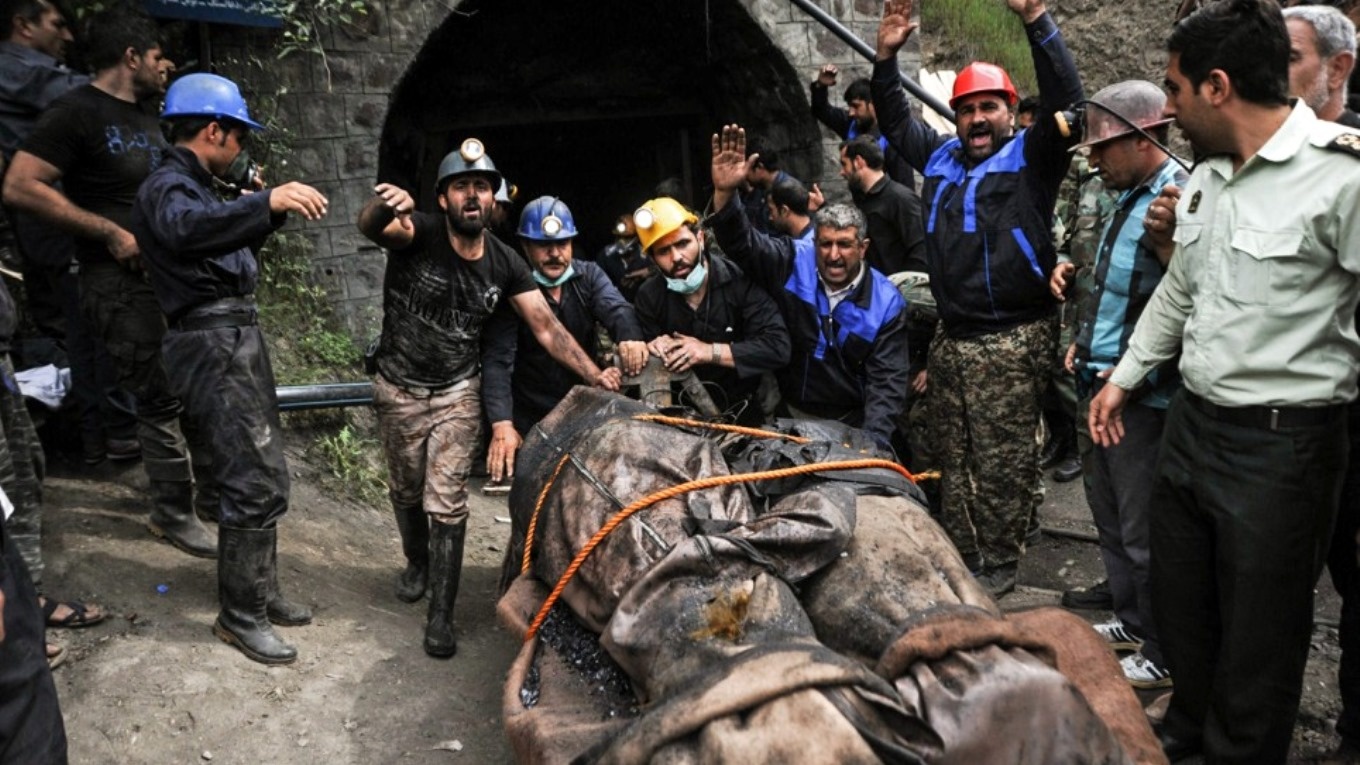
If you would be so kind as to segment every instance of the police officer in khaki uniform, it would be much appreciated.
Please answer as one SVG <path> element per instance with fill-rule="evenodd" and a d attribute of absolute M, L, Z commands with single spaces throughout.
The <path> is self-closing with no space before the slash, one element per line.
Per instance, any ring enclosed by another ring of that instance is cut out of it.
<path fill-rule="evenodd" d="M 1176 25 L 1169 40 L 1168 110 L 1203 157 L 1180 195 L 1165 192 L 1148 207 L 1146 226 L 1153 237 L 1163 237 L 1174 215 L 1175 253 L 1108 383 L 1091 403 L 1090 428 L 1098 445 L 1120 443 L 1129 395 L 1157 365 L 1179 353 L 1184 388 L 1168 408 L 1149 521 L 1153 609 L 1176 688 L 1160 734 L 1172 761 L 1201 749 L 1210 762 L 1285 762 L 1291 741 L 1312 630 L 1314 592 L 1337 507 L 1347 450 L 1346 404 L 1357 396 L 1355 311 L 1360 290 L 1360 134 L 1318 119 L 1303 103 L 1290 104 L 1287 91 L 1290 42 L 1279 6 L 1271 0 L 1214 1 Z"/>

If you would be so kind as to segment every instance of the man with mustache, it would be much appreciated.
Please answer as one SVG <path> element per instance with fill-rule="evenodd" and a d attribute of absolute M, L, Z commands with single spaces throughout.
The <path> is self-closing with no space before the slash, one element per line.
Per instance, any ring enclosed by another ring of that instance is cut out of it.
<path fill-rule="evenodd" d="M 375 404 L 390 476 L 390 491 L 408 565 L 398 579 L 397 596 L 412 603 L 431 591 L 423 649 L 432 657 L 450 658 L 457 650 L 452 617 L 459 585 L 468 515 L 467 482 L 482 431 L 480 344 L 484 323 L 505 299 L 555 360 L 595 386 L 617 391 L 621 379 L 617 367 L 601 371 L 554 315 L 523 258 L 488 231 L 495 190 L 502 178 L 479 140 L 469 138 L 440 162 L 435 189 L 442 216 L 417 211 L 409 191 L 382 182 L 358 216 L 358 228 L 365 236 L 390 251 L 384 281 L 384 320 L 376 355 Z"/>
<path fill-rule="evenodd" d="M 956 110 L 956 136 L 943 135 L 913 117 L 899 81 L 897 53 L 915 29 L 911 0 L 888 0 L 879 29 L 872 87 L 881 130 L 924 177 L 921 198 L 926 206 L 926 260 L 942 328 L 931 344 L 929 368 L 933 443 L 938 447 L 942 474 L 942 525 L 981 581 L 996 597 L 1013 590 L 1031 511 L 1039 455 L 1034 433 L 1056 343 L 1055 303 L 1046 286 L 1057 259 L 1050 232 L 1056 197 L 1070 160 L 1067 150 L 1077 136 L 1062 136 L 1052 115 L 1084 97 L 1081 82 L 1061 34 L 1042 0 L 1007 0 L 1008 7 L 1023 21 L 1039 84 L 1040 116 L 1034 126 L 1015 133 L 1013 122 L 1017 93 L 1005 70 L 980 61 L 966 66 L 955 81 L 951 106 Z"/>
<path fill-rule="evenodd" d="M 623 375 L 636 375 L 645 365 L 648 353 L 633 307 L 624 299 L 598 264 L 574 259 L 573 242 L 578 233 L 571 210 L 559 198 L 544 196 L 530 202 L 522 212 L 517 232 L 535 280 L 553 312 L 591 358 L 599 358 L 597 324 L 604 326 L 616 345 Z M 485 381 L 483 403 L 492 432 L 486 461 L 491 480 L 497 483 L 513 479 L 515 457 L 525 434 L 557 405 L 581 379 L 558 362 L 535 339 L 528 324 L 518 320 L 514 312 L 502 306 L 487 324 L 483 364 Z"/>
<path fill-rule="evenodd" d="M 644 252 L 649 256 L 658 271 L 640 286 L 634 305 L 649 349 L 673 373 L 694 372 L 721 410 L 743 425 L 758 426 L 765 420 L 757 397 L 761 373 L 780 369 L 789 361 L 789 333 L 771 297 L 730 261 L 709 252 L 697 216 L 671 197 L 648 200 L 634 215 L 634 223 Z"/>
<path fill-rule="evenodd" d="M 1273 0 L 1218 0 L 1178 22 L 1168 39 L 1167 110 L 1202 156 L 1179 195 L 1164 193 L 1149 206 L 1144 228 L 1161 237 L 1174 216 L 1174 255 L 1107 383 L 1091 402 L 1089 422 L 1093 440 L 1107 449 L 1129 436 L 1128 406 L 1132 394 L 1155 367 L 1178 354 L 1183 387 L 1168 406 L 1150 506 L 1151 597 L 1165 658 L 1177 685 L 1161 730 L 1164 748 L 1172 761 L 1202 749 L 1206 762 L 1285 762 L 1290 748 L 1313 627 L 1314 591 L 1332 531 L 1349 451 L 1347 406 L 1357 395 L 1355 318 L 1360 289 L 1360 133 L 1321 119 L 1289 93 L 1290 38 L 1280 8 Z"/>
<path fill-rule="evenodd" d="M 852 205 L 836 204 L 817 210 L 812 239 L 772 237 L 754 229 L 739 203 L 732 203 L 747 164 L 744 129 L 730 124 L 712 138 L 713 228 L 719 246 L 775 297 L 792 341 L 792 361 L 776 373 L 783 404 L 794 418 L 837 420 L 864 430 L 878 447 L 889 451 L 896 417 L 903 410 L 909 379 L 906 306 L 894 284 L 867 263 L 867 226 L 863 214 Z"/>

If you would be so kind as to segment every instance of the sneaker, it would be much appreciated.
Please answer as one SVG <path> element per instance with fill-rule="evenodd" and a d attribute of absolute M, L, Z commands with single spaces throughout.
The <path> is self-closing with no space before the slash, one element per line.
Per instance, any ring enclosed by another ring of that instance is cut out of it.
<path fill-rule="evenodd" d="M 1109 580 L 1105 579 L 1085 589 L 1066 590 L 1061 597 L 1061 603 L 1062 607 L 1089 610 L 1111 610 L 1113 606 L 1113 598 L 1109 586 Z"/>
<path fill-rule="evenodd" d="M 1109 621 L 1093 625 L 1096 632 L 1115 650 L 1136 651 L 1142 647 L 1142 641 L 1130 633 L 1119 618 L 1115 617 Z"/>
<path fill-rule="evenodd" d="M 1173 683 L 1169 670 L 1150 661 L 1139 651 L 1122 658 L 1120 662 L 1121 669 L 1131 685 L 1135 688 L 1142 689 L 1151 689 L 1170 688 Z"/>

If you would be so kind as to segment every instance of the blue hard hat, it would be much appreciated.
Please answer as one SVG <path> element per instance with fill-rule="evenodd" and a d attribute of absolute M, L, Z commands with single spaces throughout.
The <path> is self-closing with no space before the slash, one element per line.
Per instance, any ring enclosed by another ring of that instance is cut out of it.
<path fill-rule="evenodd" d="M 578 234 L 571 211 L 558 197 L 542 196 L 528 203 L 522 212 L 517 234 L 523 238 L 540 241 L 551 241 L 571 239 Z"/>
<path fill-rule="evenodd" d="M 254 130 L 263 130 L 264 126 L 250 119 L 247 106 L 236 84 L 230 80 L 215 74 L 195 73 L 178 78 L 168 89 L 161 118 L 198 117 L 225 118 L 241 123 Z"/>

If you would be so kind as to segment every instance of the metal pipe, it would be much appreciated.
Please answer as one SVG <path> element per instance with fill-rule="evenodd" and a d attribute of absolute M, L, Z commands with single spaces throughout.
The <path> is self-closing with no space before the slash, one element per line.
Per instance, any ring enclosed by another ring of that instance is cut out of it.
<path fill-rule="evenodd" d="M 809 0 L 789 0 L 795 5 L 814 18 L 853 49 L 872 63 L 876 57 L 876 51 L 833 17 Z M 899 73 L 902 85 L 921 102 L 952 122 L 955 121 L 955 113 L 948 105 L 940 101 L 905 74 Z"/>
<path fill-rule="evenodd" d="M 373 401 L 373 387 L 371 381 L 358 382 L 286 386 L 277 386 L 276 391 L 280 411 L 295 411 L 336 407 L 365 406 L 371 405 Z"/>

